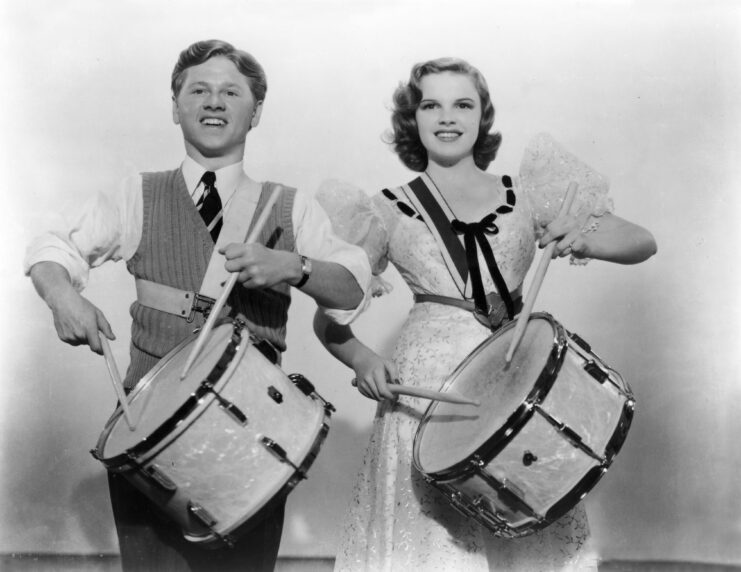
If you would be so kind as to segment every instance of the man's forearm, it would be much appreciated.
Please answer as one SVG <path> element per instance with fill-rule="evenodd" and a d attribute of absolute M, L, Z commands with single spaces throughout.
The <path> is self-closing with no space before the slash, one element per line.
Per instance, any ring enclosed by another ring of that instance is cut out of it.
<path fill-rule="evenodd" d="M 352 273 L 343 266 L 336 263 L 313 260 L 313 269 L 310 277 L 301 289 L 301 291 L 313 298 L 320 305 L 327 308 L 343 310 L 354 310 L 362 301 L 365 294 Z"/>
<path fill-rule="evenodd" d="M 64 295 L 69 290 L 74 290 L 69 274 L 65 268 L 56 262 L 46 261 L 34 264 L 29 271 L 29 275 L 36 290 L 40 297 L 53 309 L 57 302 L 57 299 Z"/>

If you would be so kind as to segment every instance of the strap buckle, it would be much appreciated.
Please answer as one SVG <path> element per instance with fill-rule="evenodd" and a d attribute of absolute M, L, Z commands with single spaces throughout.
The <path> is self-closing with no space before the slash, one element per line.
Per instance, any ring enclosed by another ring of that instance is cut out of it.
<path fill-rule="evenodd" d="M 474 317 L 483 325 L 490 328 L 493 331 L 500 327 L 508 317 L 506 305 L 500 296 L 496 292 L 492 292 L 486 295 L 487 307 L 485 312 L 476 307 L 473 312 Z M 522 299 L 519 295 L 519 288 L 512 293 L 514 308 L 514 313 L 517 314 L 522 310 Z"/>
<path fill-rule="evenodd" d="M 191 323 L 195 320 L 195 315 L 198 311 L 203 314 L 204 318 L 207 318 L 216 300 L 213 298 L 202 295 L 198 293 L 194 293 L 194 297 L 188 317 L 186 319 L 186 323 Z M 187 293 L 186 298 L 191 294 Z"/>

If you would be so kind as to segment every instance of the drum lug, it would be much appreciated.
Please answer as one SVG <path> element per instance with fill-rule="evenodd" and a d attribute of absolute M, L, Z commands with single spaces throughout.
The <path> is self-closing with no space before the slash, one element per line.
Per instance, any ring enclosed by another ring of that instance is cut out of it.
<path fill-rule="evenodd" d="M 290 460 L 285 450 L 278 443 L 266 436 L 262 436 L 260 440 L 264 447 L 275 456 L 278 460 L 291 466 L 296 472 L 297 476 L 301 479 L 305 479 L 307 474 Z"/>
<path fill-rule="evenodd" d="M 289 378 L 299 390 L 307 396 L 316 396 L 323 404 L 324 408 L 327 413 L 331 413 L 336 411 L 335 407 L 315 391 L 315 387 L 303 374 L 293 373 L 288 375 Z"/>
<path fill-rule="evenodd" d="M 587 373 L 595 379 L 601 384 L 603 384 L 609 378 L 609 374 L 604 370 L 593 360 L 590 360 L 585 363 L 584 368 Z"/>
<path fill-rule="evenodd" d="M 148 479 L 167 492 L 175 492 L 177 489 L 177 484 L 168 477 L 164 472 L 159 469 L 156 465 L 153 464 L 146 467 L 139 467 L 140 472 Z"/>
<path fill-rule="evenodd" d="M 569 337 L 580 347 L 587 353 L 591 353 L 591 346 L 582 338 L 579 335 L 572 332 L 568 332 Z"/>
<path fill-rule="evenodd" d="M 297 373 L 293 373 L 288 375 L 289 378 L 294 385 L 303 393 L 307 396 L 310 396 L 315 393 L 315 388 L 313 384 L 304 376 Z"/>
<path fill-rule="evenodd" d="M 188 503 L 188 512 L 195 517 L 205 526 L 211 530 L 213 530 L 214 525 L 216 525 L 218 521 L 203 507 L 199 504 L 191 500 Z"/>
<path fill-rule="evenodd" d="M 187 506 L 187 511 L 203 525 L 210 530 L 213 535 L 225 546 L 230 548 L 234 546 L 235 542 L 231 536 L 219 534 L 213 527 L 219 522 L 213 515 L 202 506 L 195 501 L 189 500 Z"/>

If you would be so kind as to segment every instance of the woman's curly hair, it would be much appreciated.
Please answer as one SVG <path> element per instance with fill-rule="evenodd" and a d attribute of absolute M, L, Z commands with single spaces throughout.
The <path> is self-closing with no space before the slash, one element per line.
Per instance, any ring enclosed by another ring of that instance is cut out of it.
<path fill-rule="evenodd" d="M 479 70 L 464 60 L 446 57 L 419 63 L 413 66 L 408 83 L 401 82 L 393 94 L 393 107 L 391 120 L 393 132 L 389 135 L 388 140 L 403 163 L 411 170 L 421 172 L 426 169 L 428 162 L 427 152 L 421 141 L 416 120 L 416 112 L 423 96 L 420 86 L 421 79 L 426 75 L 447 72 L 464 74 L 471 78 L 481 99 L 482 111 L 478 137 L 474 145 L 473 151 L 474 163 L 484 171 L 494 159 L 503 138 L 499 132 L 489 133 L 493 125 L 495 112 L 486 81 Z"/>

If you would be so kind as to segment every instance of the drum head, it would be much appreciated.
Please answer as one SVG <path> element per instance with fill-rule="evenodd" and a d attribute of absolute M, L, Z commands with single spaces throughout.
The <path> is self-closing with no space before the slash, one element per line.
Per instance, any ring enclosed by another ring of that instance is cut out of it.
<path fill-rule="evenodd" d="M 480 401 L 480 406 L 435 402 L 427 411 L 420 425 L 415 440 L 414 457 L 418 468 L 428 474 L 441 472 L 468 459 L 490 440 L 498 430 L 505 430 L 508 419 L 526 400 L 544 370 L 557 339 L 556 323 L 546 314 L 533 314 L 511 362 L 507 365 L 505 357 L 513 337 L 515 322 L 510 323 L 484 342 L 463 361 L 443 385 L 442 391 L 453 391 Z"/>
<path fill-rule="evenodd" d="M 222 356 L 234 331 L 234 326 L 230 320 L 214 327 L 202 351 L 190 369 L 185 379 L 181 380 L 180 376 L 197 337 L 195 333 L 165 356 L 137 384 L 129 397 L 129 408 L 136 425 L 134 431 L 130 430 L 122 415 L 118 414 L 111 420 L 110 425 L 100 438 L 106 442 L 99 451 L 103 460 L 125 453 L 148 437 L 166 421 L 173 419 L 177 412 L 212 371 Z"/>

